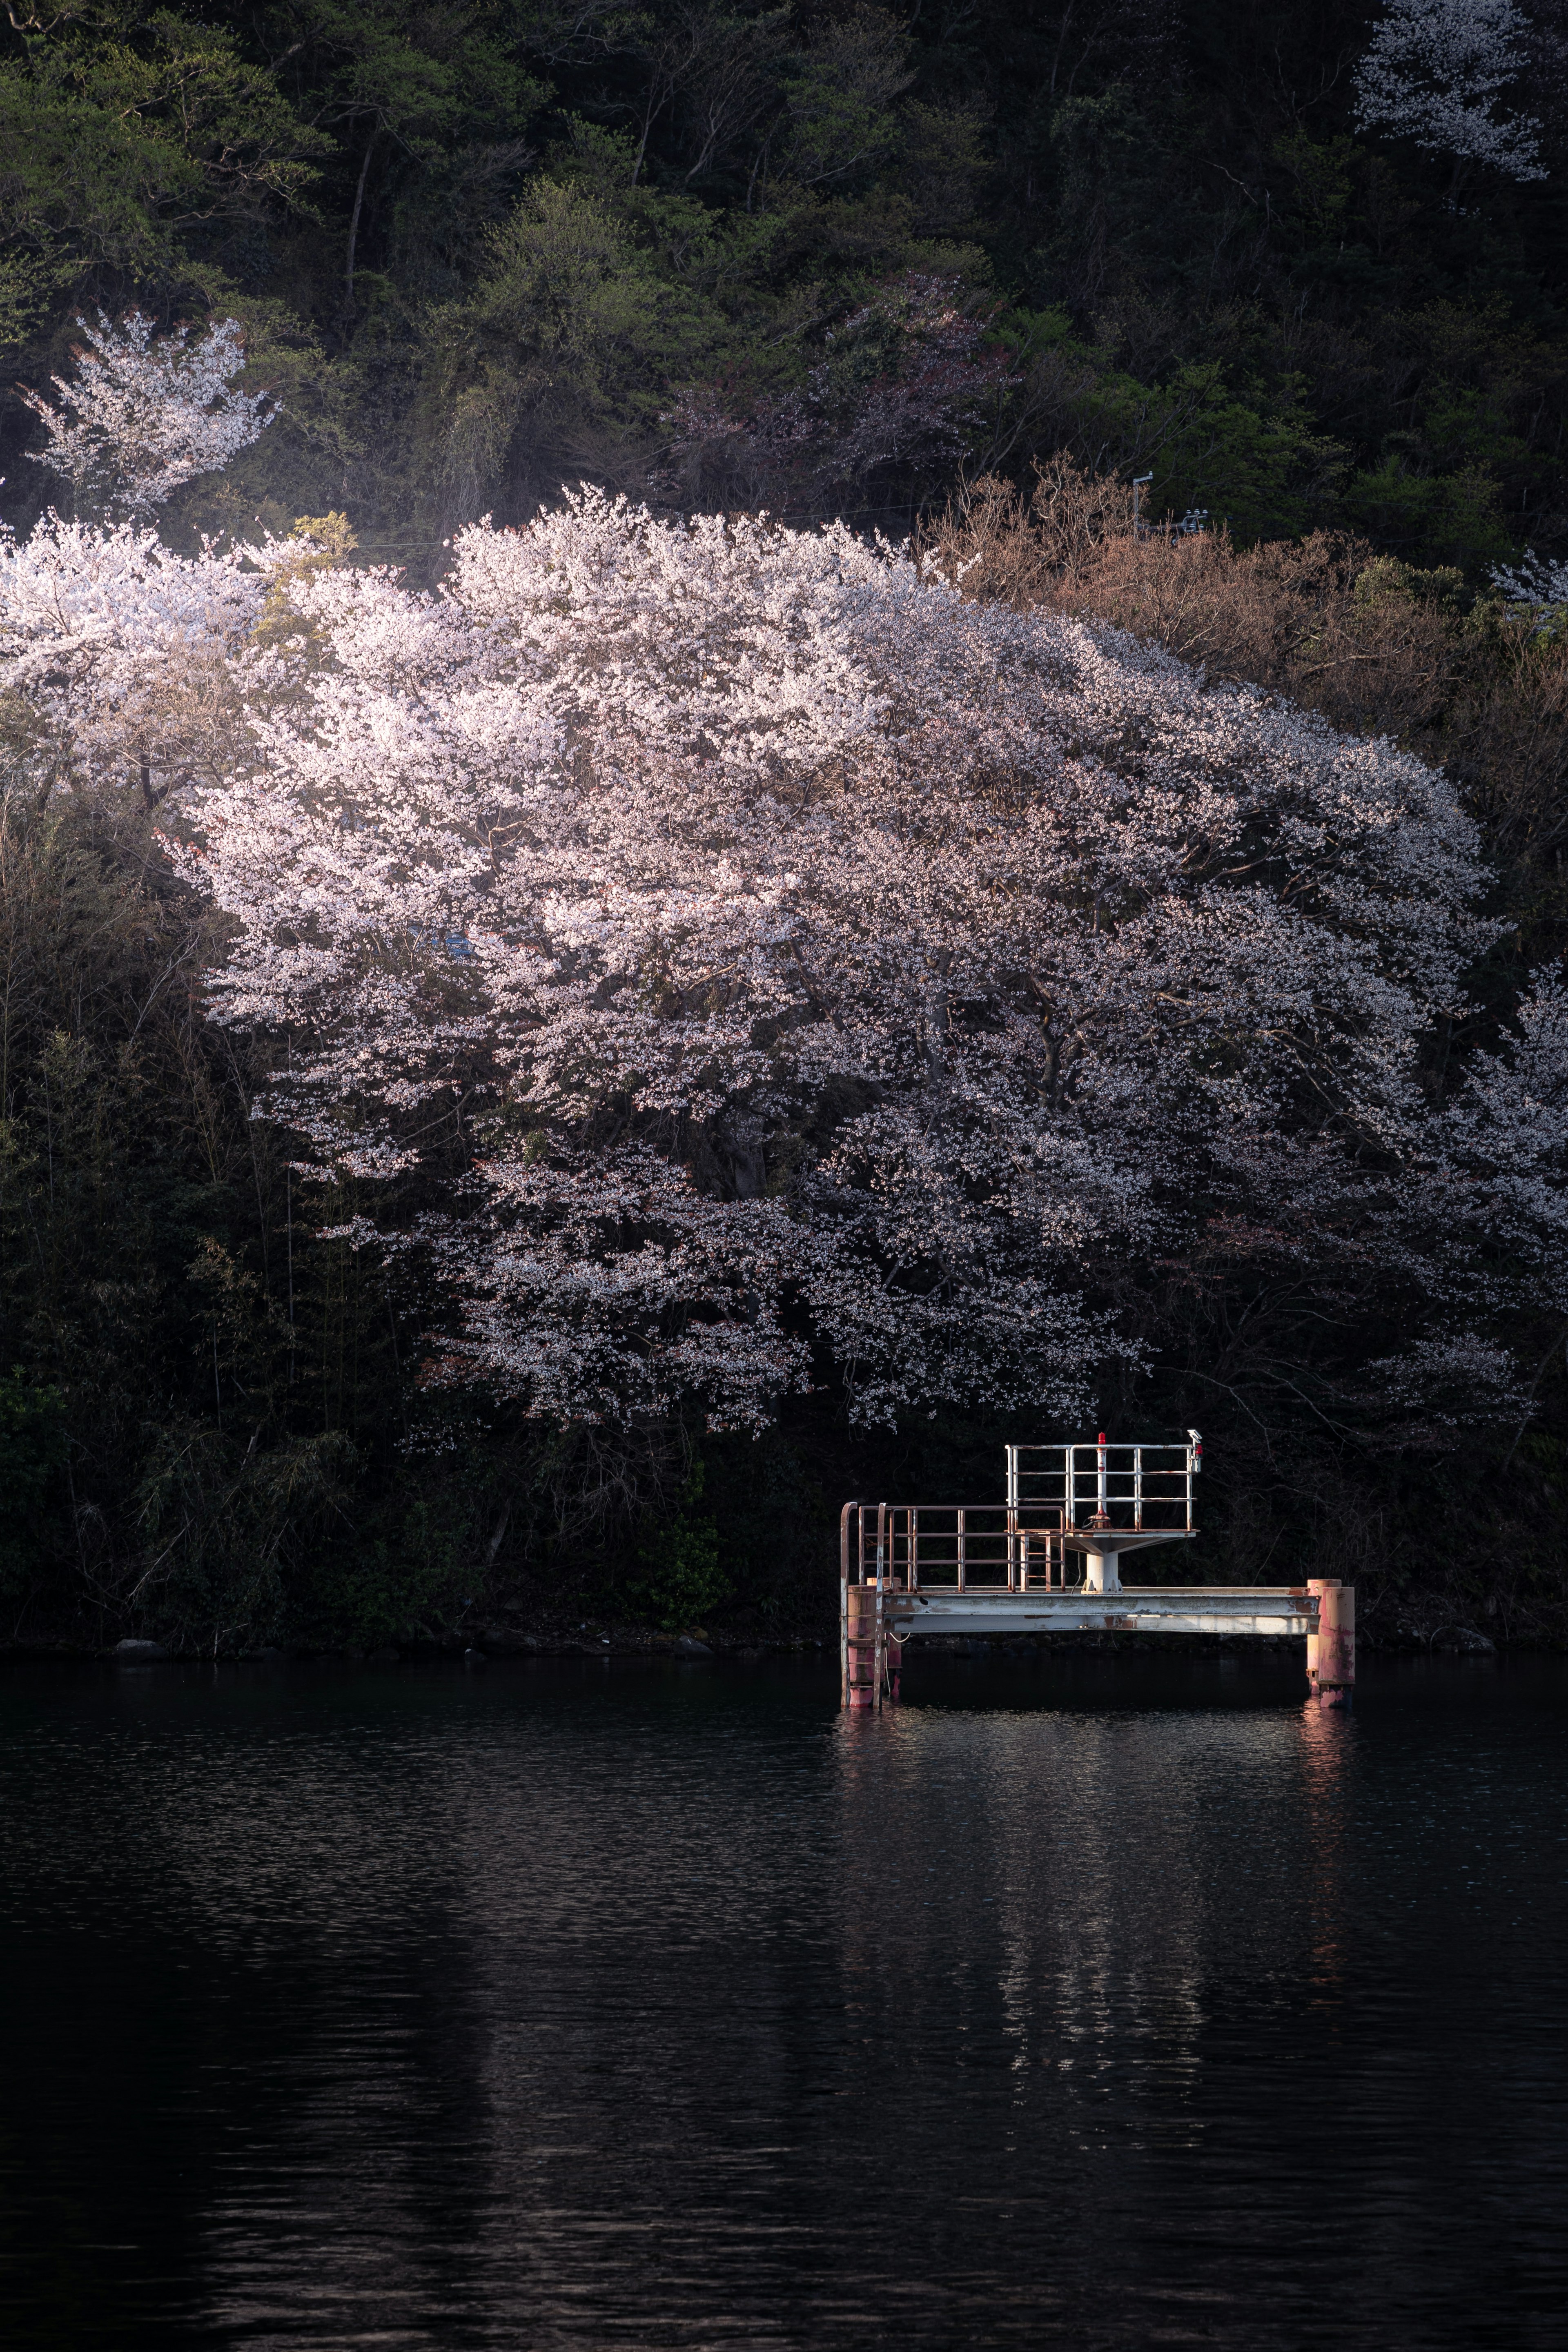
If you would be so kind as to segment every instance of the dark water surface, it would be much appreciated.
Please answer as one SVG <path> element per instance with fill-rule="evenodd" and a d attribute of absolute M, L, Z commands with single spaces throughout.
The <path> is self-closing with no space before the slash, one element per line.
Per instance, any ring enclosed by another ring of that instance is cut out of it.
<path fill-rule="evenodd" d="M 1136 1658 L 918 1667 L 901 1711 L 841 1719 L 833 1664 L 518 1664 L 489 1667 L 25 1668 L 0 1678 L 0 2318 L 7 2347 L 709 2347 L 1306 2346 L 1541 2347 L 1568 2345 L 1568 1667 L 1557 1660 L 1370 1664 L 1351 1718 L 1306 1711 L 1295 1663 Z"/>

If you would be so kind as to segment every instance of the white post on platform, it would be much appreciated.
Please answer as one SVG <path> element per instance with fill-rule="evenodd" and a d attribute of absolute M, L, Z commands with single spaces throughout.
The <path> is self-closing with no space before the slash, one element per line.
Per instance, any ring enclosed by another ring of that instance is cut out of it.
<path fill-rule="evenodd" d="M 1119 1577 L 1117 1554 L 1089 1551 L 1085 1556 L 1085 1587 L 1088 1591 L 1100 1592 L 1119 1592 L 1121 1589 Z"/>

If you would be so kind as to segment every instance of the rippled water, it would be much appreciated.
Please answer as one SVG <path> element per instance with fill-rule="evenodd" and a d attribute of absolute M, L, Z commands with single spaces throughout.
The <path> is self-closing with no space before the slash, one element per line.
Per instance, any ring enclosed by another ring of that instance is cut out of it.
<path fill-rule="evenodd" d="M 879 1718 L 838 1717 L 835 1667 L 574 1663 L 458 1667 L 19 1668 L 0 1678 L 0 2315 L 11 2347 L 811 2347 L 868 2346 L 1557 2347 L 1568 2342 L 1567 1673 L 1560 1662 L 1372 1664 L 1349 1718 L 1304 1710 L 1296 1664 L 1131 1658 L 916 1667 L 910 1703 Z"/>

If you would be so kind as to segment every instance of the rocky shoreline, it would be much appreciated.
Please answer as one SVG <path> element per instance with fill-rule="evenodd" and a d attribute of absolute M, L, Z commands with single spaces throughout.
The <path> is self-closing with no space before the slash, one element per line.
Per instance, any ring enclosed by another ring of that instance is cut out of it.
<path fill-rule="evenodd" d="M 153 1639 L 129 1637 L 104 1643 L 45 1639 L 0 1644 L 0 1656 L 9 1660 L 91 1658 L 128 1664 L 174 1663 L 283 1663 L 318 1659 L 381 1665 L 447 1660 L 479 1669 L 493 1663 L 586 1656 L 757 1662 L 766 1658 L 824 1656 L 837 1652 L 837 1633 L 815 1630 L 766 1636 L 695 1626 L 675 1634 L 641 1626 L 581 1621 L 575 1627 L 554 1624 L 528 1629 L 482 1624 L 379 1645 L 301 1641 L 249 1647 L 183 1648 Z M 1300 1649 L 1297 1636 L 1069 1632 L 1054 1634 L 921 1637 L 921 1654 L 975 1659 L 1097 1653 L 1235 1655 Z M 1557 1643 L 1499 1643 L 1469 1624 L 1449 1622 L 1430 1631 L 1402 1624 L 1361 1633 L 1358 1645 L 1365 1654 L 1489 1656 L 1559 1648 Z"/>

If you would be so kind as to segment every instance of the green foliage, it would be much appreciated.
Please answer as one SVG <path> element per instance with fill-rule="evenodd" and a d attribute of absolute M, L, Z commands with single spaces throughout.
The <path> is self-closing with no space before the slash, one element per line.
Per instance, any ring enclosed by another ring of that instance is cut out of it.
<path fill-rule="evenodd" d="M 379 1511 L 368 1507 L 363 1490 L 352 1522 L 345 1518 L 331 1542 L 311 1556 L 306 1570 L 289 1579 L 278 1621 L 290 1639 L 310 1643 L 350 1642 L 365 1646 L 437 1637 L 459 1622 L 481 1584 L 472 1567 L 475 1536 L 470 1496 L 447 1486 L 438 1496 L 399 1492 Z"/>
<path fill-rule="evenodd" d="M 565 474 L 635 470 L 672 385 L 727 357 L 728 323 L 709 289 L 724 272 L 724 261 L 703 209 L 689 198 L 642 191 L 615 208 L 579 178 L 542 177 L 486 243 L 482 272 L 472 294 L 446 325 L 424 398 L 439 453 L 438 494 L 447 513 L 476 514 L 510 471 L 514 445 L 525 451 L 530 480 L 542 497 Z"/>
<path fill-rule="evenodd" d="M 1025 377 L 1021 397 L 1032 411 L 1035 430 L 1052 449 L 1065 448 L 1093 471 L 1152 477 L 1144 510 L 1154 517 L 1201 509 L 1241 542 L 1300 534 L 1331 508 L 1346 456 L 1341 446 L 1314 429 L 1300 377 L 1289 376 L 1270 386 L 1253 377 L 1237 382 L 1219 361 L 1188 361 L 1173 367 L 1159 382 L 1145 382 L 1116 366 L 1110 352 L 1074 337 L 1065 313 L 1058 309 L 1037 314 L 1020 310 L 1006 315 L 999 324 Z"/>
<path fill-rule="evenodd" d="M 152 289 L 178 288 L 216 299 L 227 281 L 201 249 L 212 219 L 253 220 L 270 206 L 308 207 L 331 140 L 300 117 L 265 65 L 244 58 L 234 34 L 163 9 L 145 16 L 110 9 L 93 26 L 67 21 L 53 39 L 35 31 L 0 74 L 0 197 L 17 257 L 31 267 L 35 289 L 102 283 L 106 273 Z"/>
<path fill-rule="evenodd" d="M 721 1555 L 729 1566 L 737 1607 L 766 1630 L 808 1623 L 822 1609 L 825 1575 L 831 1566 L 837 1536 L 837 1498 L 824 1488 L 822 1460 L 823 1441 L 831 1432 L 803 1433 L 795 1441 L 781 1427 L 755 1436 L 731 1435 L 709 1440 L 705 1460 L 706 1493 L 719 1532 Z M 852 1484 L 858 1472 L 847 1448 L 841 1475 Z"/>
<path fill-rule="evenodd" d="M 1478 573 L 1527 542 L 1558 553 L 1568 541 L 1568 333 L 1556 200 L 1565 126 L 1545 102 L 1551 182 L 1523 188 L 1355 132 L 1347 62 L 1365 26 L 1232 0 L 1182 16 L 984 1 L 960 16 L 651 0 L 647 6 L 293 0 L 148 9 L 100 0 L 56 17 L 20 10 L 0 32 L 0 196 L 10 233 L 0 266 L 0 328 L 8 374 L 37 384 L 63 362 L 78 310 L 136 300 L 171 318 L 222 306 L 247 326 L 253 377 L 280 393 L 284 419 L 223 481 L 194 485 L 168 518 L 171 530 L 282 529 L 300 509 L 348 511 L 366 551 L 435 572 L 452 527 L 487 509 L 515 519 L 577 474 L 673 498 L 689 478 L 668 465 L 671 418 L 693 396 L 733 420 L 842 362 L 844 324 L 906 270 L 956 277 L 1024 362 L 1011 400 L 969 417 L 963 453 L 975 474 L 1068 447 L 1089 469 L 1152 472 L 1148 510 L 1227 517 L 1237 541 L 1352 527 L 1405 562 Z M 865 489 L 823 478 L 814 495 L 903 529 L 938 486 L 912 456 Z M 47 491 L 33 467 L 9 462 L 35 428 L 16 403 L 0 412 L 7 510 L 24 523 Z"/>
<path fill-rule="evenodd" d="M 341 1431 L 283 1436 L 263 1449 L 258 1428 L 244 1439 L 212 1422 L 171 1417 L 147 1427 L 143 1472 L 135 1494 L 136 1531 L 147 1567 L 125 1596 L 126 1611 L 211 1647 L 252 1646 L 282 1632 L 288 1617 L 287 1570 L 305 1552 L 332 1539 L 335 1520 L 348 1526 L 346 1511 L 356 1459 L 353 1444 Z"/>
<path fill-rule="evenodd" d="M 656 1623 L 671 1632 L 700 1622 L 730 1595 L 732 1586 L 721 1564 L 719 1531 L 711 1514 L 701 1509 L 706 1479 L 700 1455 L 694 1457 L 673 1514 L 654 1528 L 637 1548 L 641 1572 L 629 1588 L 635 1603 Z"/>
<path fill-rule="evenodd" d="M 0 1379 L 0 1597 L 14 1598 L 21 1593 L 47 1558 L 47 1512 L 58 1496 L 66 1458 L 65 1401 L 57 1390 L 35 1382 L 24 1369 L 16 1368 Z"/>

